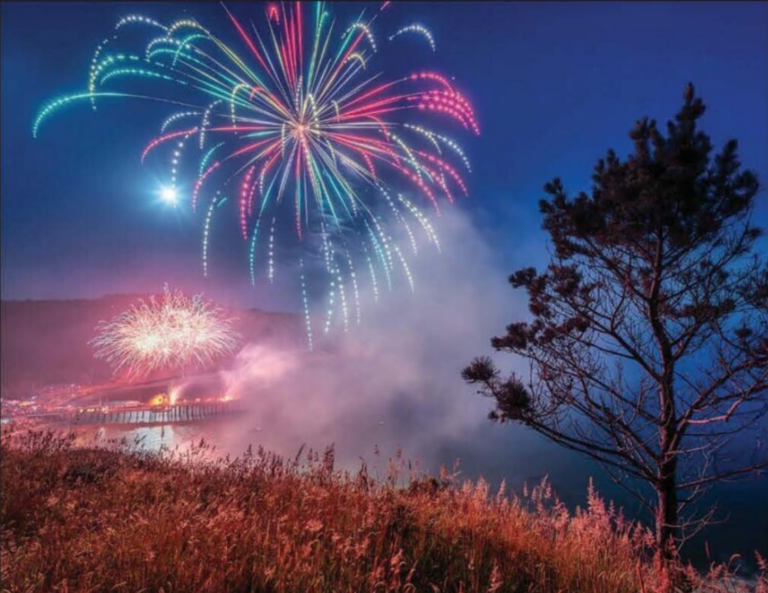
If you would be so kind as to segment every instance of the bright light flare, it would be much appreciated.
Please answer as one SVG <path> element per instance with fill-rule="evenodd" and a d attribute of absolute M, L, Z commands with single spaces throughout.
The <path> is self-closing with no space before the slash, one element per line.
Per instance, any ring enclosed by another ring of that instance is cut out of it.
<path fill-rule="evenodd" d="M 166 203 L 174 206 L 178 204 L 178 194 L 176 189 L 172 187 L 165 187 L 161 189 L 160 194 L 161 199 Z"/>
<path fill-rule="evenodd" d="M 157 407 L 165 405 L 167 402 L 167 394 L 163 393 L 160 393 L 153 396 L 149 401 L 149 405 L 153 407 Z"/>
<path fill-rule="evenodd" d="M 176 386 L 169 390 L 168 398 L 169 402 L 172 406 L 176 405 L 178 401 L 180 392 L 182 387 Z"/>

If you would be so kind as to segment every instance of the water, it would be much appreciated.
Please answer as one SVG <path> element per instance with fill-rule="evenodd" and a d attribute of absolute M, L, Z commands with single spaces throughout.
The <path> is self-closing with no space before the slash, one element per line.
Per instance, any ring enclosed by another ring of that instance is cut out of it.
<path fill-rule="evenodd" d="M 222 417 L 204 421 L 146 425 L 138 425 L 124 424 L 84 425 L 73 427 L 76 437 L 76 443 L 80 446 L 92 445 L 106 447 L 123 441 L 130 447 L 146 451 L 158 451 L 162 449 L 184 451 L 193 446 L 199 445 L 202 441 L 214 447 L 214 453 L 225 455 L 231 451 L 221 449 L 219 444 L 221 431 L 233 423 L 231 418 Z"/>

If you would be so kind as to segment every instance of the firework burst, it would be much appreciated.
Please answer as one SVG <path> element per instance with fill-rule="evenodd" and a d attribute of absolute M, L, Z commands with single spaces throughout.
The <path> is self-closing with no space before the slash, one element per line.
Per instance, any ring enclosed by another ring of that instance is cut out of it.
<path fill-rule="evenodd" d="M 211 227 L 217 207 L 229 198 L 237 210 L 238 230 L 247 246 L 252 283 L 256 282 L 258 268 L 273 282 L 279 252 L 302 253 L 292 245 L 309 248 L 301 257 L 302 291 L 310 343 L 312 330 L 304 285 L 312 262 L 318 262 L 328 285 L 325 330 L 338 318 L 346 328 L 351 318 L 360 320 L 358 281 L 366 274 L 378 295 L 376 273 L 390 288 L 396 267 L 413 284 L 405 256 L 390 232 L 392 221 L 405 229 L 415 252 L 412 225 L 421 228 L 428 240 L 436 242 L 435 233 L 424 210 L 425 205 L 439 213 L 440 201 L 468 192 L 461 171 L 470 169 L 467 158 L 457 143 L 434 129 L 448 122 L 476 135 L 479 131 L 472 106 L 450 79 L 433 71 L 420 70 L 393 77 L 373 69 L 382 48 L 372 25 L 380 10 L 366 20 L 363 15 L 345 28 L 338 25 L 323 4 L 297 4 L 267 4 L 263 28 L 248 30 L 227 11 L 244 53 L 240 53 L 190 17 L 165 25 L 148 17 L 130 16 L 118 21 L 115 31 L 97 49 L 90 67 L 87 92 L 66 96 L 45 106 L 33 124 L 33 135 L 50 115 L 70 103 L 89 100 L 93 107 L 104 97 L 134 97 L 158 100 L 184 108 L 167 118 L 142 154 L 142 160 L 158 151 L 168 149 L 169 184 L 162 194 L 167 203 L 180 204 L 185 196 L 191 209 L 203 212 L 203 272 L 208 274 Z M 138 53 L 115 50 L 125 28 L 144 27 L 157 34 Z M 125 79 L 153 81 L 174 92 L 166 97 L 107 89 Z M 420 24 L 404 25 L 383 40 L 395 43 L 415 34 L 428 42 L 415 44 L 431 53 L 437 48 L 433 34 Z M 190 166 L 188 152 L 196 151 L 195 182 L 179 188 L 183 165 Z"/>
<path fill-rule="evenodd" d="M 90 343 L 95 348 L 97 357 L 105 359 L 111 364 L 115 373 L 124 372 L 131 377 L 142 376 L 159 369 L 179 368 L 183 370 L 186 366 L 206 367 L 222 356 L 233 353 L 238 343 L 239 335 L 230 328 L 233 320 L 224 317 L 221 310 L 209 302 L 203 301 L 201 294 L 190 298 L 179 291 L 172 291 L 166 287 L 163 297 L 158 301 L 152 296 L 148 302 L 143 300 L 110 321 L 101 322 L 97 328 L 97 335 Z"/>

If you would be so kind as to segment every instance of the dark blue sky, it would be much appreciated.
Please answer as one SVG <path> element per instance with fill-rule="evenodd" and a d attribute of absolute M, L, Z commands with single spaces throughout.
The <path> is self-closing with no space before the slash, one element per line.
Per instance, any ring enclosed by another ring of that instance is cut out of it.
<path fill-rule="evenodd" d="M 730 137 L 738 138 L 743 164 L 756 170 L 763 185 L 768 181 L 768 4 L 764 2 L 680 2 L 467 3 L 390 5 L 378 24 L 387 30 L 416 21 L 429 25 L 437 40 L 438 52 L 423 63 L 453 76 L 474 103 L 482 130 L 481 137 L 462 138 L 474 168 L 468 179 L 472 196 L 461 204 L 495 247 L 504 270 L 529 263 L 544 252 L 537 205 L 543 184 L 555 176 L 561 176 L 570 192 L 586 189 L 593 165 L 612 146 L 623 156 L 632 148 L 626 133 L 643 114 L 666 122 L 680 106 L 684 84 L 692 80 L 709 109 L 702 123 L 718 148 Z M 180 3 L 12 3 L 2 2 L 2 298 L 74 297 L 158 289 L 164 281 L 197 288 L 200 281 L 200 223 L 158 206 L 155 192 L 164 175 L 164 159 L 141 167 L 138 154 L 157 130 L 163 115 L 127 100 L 105 105 L 95 114 L 83 103 L 48 121 L 37 141 L 31 137 L 32 120 L 42 104 L 57 95 L 84 89 L 92 52 L 121 16 L 138 12 L 165 22 L 183 13 Z M 293 307 L 243 290 L 248 275 L 245 261 L 218 253 L 217 290 L 230 290 L 236 301 L 264 307 Z M 187 3 L 185 11 L 219 34 L 227 35 L 231 27 L 220 4 Z M 256 3 L 232 3 L 231 8 L 241 18 L 263 19 L 263 7 Z M 348 5 L 331 7 L 342 20 L 351 20 L 360 7 Z M 766 221 L 766 192 L 761 190 L 757 216 Z M 409 64 L 391 64 L 401 73 Z"/>

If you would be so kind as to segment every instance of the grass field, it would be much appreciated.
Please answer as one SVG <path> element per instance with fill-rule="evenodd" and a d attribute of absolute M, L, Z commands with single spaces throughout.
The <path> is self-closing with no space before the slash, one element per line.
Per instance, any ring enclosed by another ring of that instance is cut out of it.
<path fill-rule="evenodd" d="M 588 507 L 570 514 L 545 482 L 519 495 L 489 491 L 485 483 L 457 483 L 447 474 L 438 478 L 410 475 L 405 459 L 389 460 L 385 478 L 375 480 L 364 466 L 355 474 L 335 470 L 332 450 L 284 459 L 259 450 L 238 459 L 213 459 L 204 445 L 184 453 L 146 454 L 116 443 L 109 449 L 78 449 L 70 437 L 47 432 L 2 437 L 2 592 L 296 592 L 463 592 L 594 593 L 652 592 L 661 585 L 650 560 L 650 533 L 629 523 L 596 493 L 590 491 Z M 754 585 L 737 584 L 722 566 L 703 577 L 680 565 L 692 588 L 707 591 L 745 590 L 768 591 L 768 581 L 762 576 Z"/>

